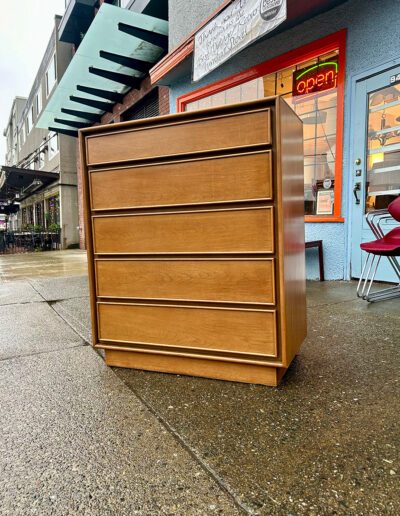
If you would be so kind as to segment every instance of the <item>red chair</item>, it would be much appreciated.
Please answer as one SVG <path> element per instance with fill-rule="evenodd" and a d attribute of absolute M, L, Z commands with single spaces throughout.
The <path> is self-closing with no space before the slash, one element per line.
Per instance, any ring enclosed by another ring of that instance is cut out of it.
<path fill-rule="evenodd" d="M 362 298 L 369 302 L 374 302 L 400 296 L 400 265 L 397 257 L 400 257 L 400 227 L 394 228 L 385 235 L 381 227 L 382 220 L 394 219 L 400 223 L 400 196 L 390 203 L 387 209 L 381 210 L 375 210 L 368 213 L 366 219 L 369 226 L 377 239 L 360 245 L 361 249 L 368 253 L 364 264 L 362 270 L 357 289 L 357 296 Z M 393 269 L 399 280 L 399 284 L 391 287 L 374 291 L 370 293 L 371 288 L 375 278 L 376 272 L 382 256 L 387 257 Z"/>

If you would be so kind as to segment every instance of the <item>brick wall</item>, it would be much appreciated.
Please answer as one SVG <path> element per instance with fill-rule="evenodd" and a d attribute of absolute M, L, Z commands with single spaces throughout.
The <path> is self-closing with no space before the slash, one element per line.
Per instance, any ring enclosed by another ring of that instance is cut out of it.
<path fill-rule="evenodd" d="M 125 95 L 122 103 L 118 103 L 114 105 L 112 113 L 105 113 L 102 118 L 100 124 L 107 124 L 112 122 L 116 123 L 121 121 L 121 115 L 154 89 L 150 83 L 150 77 L 146 77 L 141 83 L 140 90 L 132 90 Z M 82 173 L 80 163 L 79 149 L 78 147 L 77 158 L 78 192 L 79 216 L 79 232 L 80 248 L 85 250 L 85 241 L 83 196 Z M 170 113 L 169 104 L 169 87 L 160 86 L 158 87 L 159 103 L 159 115 L 165 115 Z"/>

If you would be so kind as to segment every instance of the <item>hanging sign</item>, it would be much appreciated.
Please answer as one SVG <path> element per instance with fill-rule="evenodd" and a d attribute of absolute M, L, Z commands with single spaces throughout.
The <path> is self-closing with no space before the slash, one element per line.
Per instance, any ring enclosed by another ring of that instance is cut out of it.
<path fill-rule="evenodd" d="M 304 95 L 318 92 L 337 87 L 338 67 L 338 63 L 337 58 L 298 70 L 293 73 L 293 96 Z"/>
<path fill-rule="evenodd" d="M 247 46 L 262 36 L 273 30 L 285 20 L 287 16 L 286 0 L 235 0 L 220 13 L 197 32 L 194 41 L 193 81 L 199 80 Z"/>

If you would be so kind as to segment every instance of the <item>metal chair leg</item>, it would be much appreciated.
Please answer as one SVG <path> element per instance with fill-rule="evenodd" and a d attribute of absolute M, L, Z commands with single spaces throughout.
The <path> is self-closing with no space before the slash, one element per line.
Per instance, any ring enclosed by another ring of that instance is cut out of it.
<path fill-rule="evenodd" d="M 362 298 L 368 302 L 375 302 L 394 298 L 400 296 L 400 266 L 396 257 L 388 257 L 389 262 L 399 279 L 399 284 L 394 286 L 378 290 L 371 292 L 372 285 L 374 282 L 376 274 L 381 258 L 382 257 L 368 253 L 363 266 L 357 287 L 357 296 Z"/>

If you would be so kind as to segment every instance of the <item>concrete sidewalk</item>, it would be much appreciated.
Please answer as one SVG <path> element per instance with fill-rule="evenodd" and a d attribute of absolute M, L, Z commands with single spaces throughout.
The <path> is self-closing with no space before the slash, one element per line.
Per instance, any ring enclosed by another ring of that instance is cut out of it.
<path fill-rule="evenodd" d="M 101 356 L 90 347 L 90 320 L 87 278 L 83 276 L 39 278 L 0 284 L 0 515 L 96 515 L 111 514 L 124 515 L 303 514 L 394 515 L 400 513 L 399 452 L 399 393 L 400 299 L 369 305 L 355 298 L 355 285 L 350 282 L 313 282 L 308 286 L 309 337 L 279 387 L 275 388 L 106 367 Z"/>

